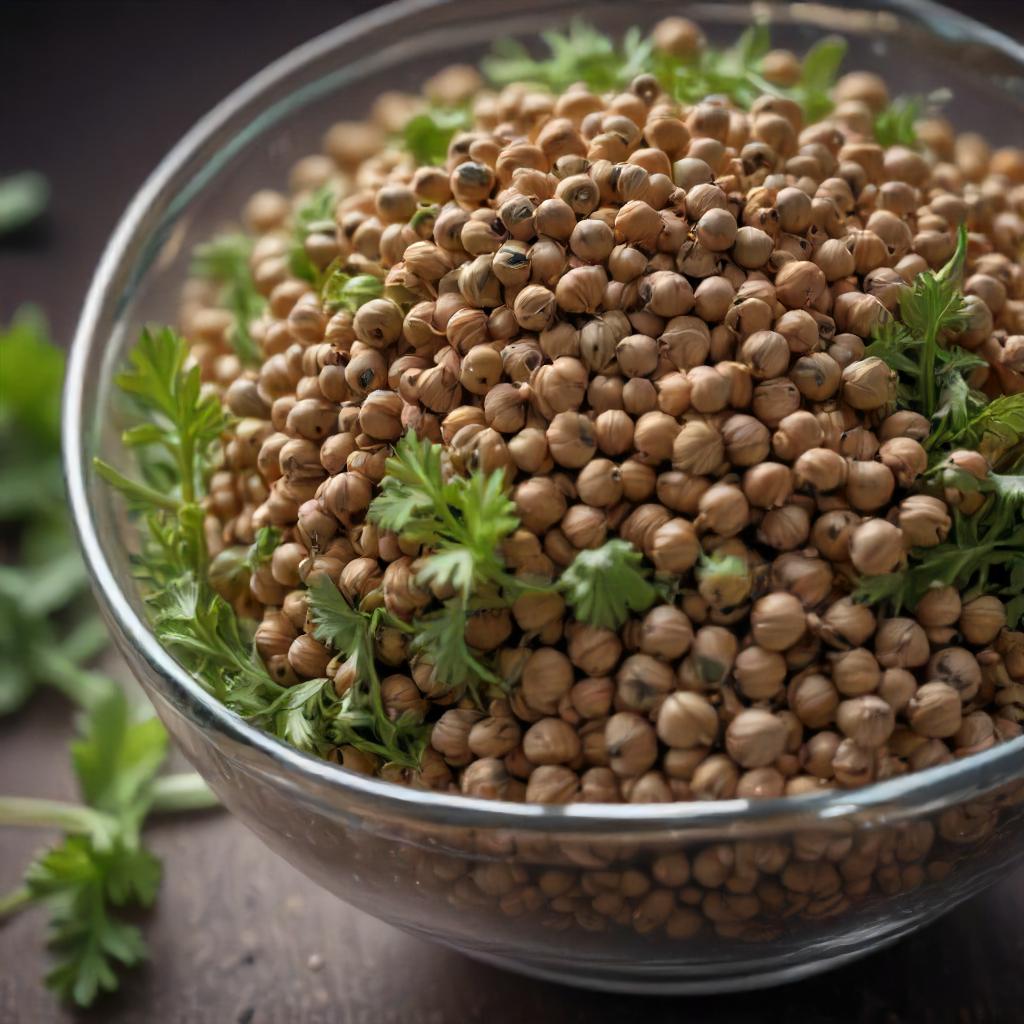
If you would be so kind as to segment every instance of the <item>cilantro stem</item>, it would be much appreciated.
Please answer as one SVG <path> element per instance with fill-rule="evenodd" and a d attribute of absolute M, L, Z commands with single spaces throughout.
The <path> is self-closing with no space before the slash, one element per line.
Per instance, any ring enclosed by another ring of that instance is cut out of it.
<path fill-rule="evenodd" d="M 37 798 L 1 797 L 0 802 L 0 826 L 35 828 L 53 828 L 70 833 L 85 834 L 95 837 L 110 837 L 118 833 L 120 825 L 113 817 L 95 809 L 62 801 Z"/>
<path fill-rule="evenodd" d="M 928 310 L 927 327 L 925 332 L 922 365 L 922 373 L 925 385 L 924 414 L 930 421 L 935 414 L 938 402 L 938 385 L 935 369 L 940 329 L 949 322 L 961 305 L 963 297 L 957 284 L 962 277 L 967 248 L 968 236 L 966 225 L 960 225 L 955 250 L 951 258 L 933 277 L 937 287 L 925 289 L 925 294 L 932 308 Z M 941 308 L 933 308 L 938 305 L 935 300 L 945 298 Z"/>
<path fill-rule="evenodd" d="M 218 798 L 197 773 L 187 772 L 162 776 L 154 780 L 151 792 L 152 796 L 151 810 L 155 813 L 170 813 L 210 809 L 219 806 Z"/>
<path fill-rule="evenodd" d="M 32 903 L 32 895 L 27 886 L 21 886 L 0 896 L 0 920 L 14 915 Z"/>
<path fill-rule="evenodd" d="M 178 461 L 182 504 L 193 504 L 195 496 L 195 453 L 193 437 L 190 432 L 186 431 L 180 434 L 177 456 Z"/>
<path fill-rule="evenodd" d="M 102 459 L 97 457 L 92 460 L 94 468 L 100 477 L 120 491 L 128 498 L 149 506 L 163 509 L 175 513 L 179 512 L 181 503 L 173 498 L 155 489 L 126 477 Z M 192 493 L 192 484 L 182 476 L 182 493 Z M 183 460 L 179 459 L 179 464 L 183 464 Z"/>

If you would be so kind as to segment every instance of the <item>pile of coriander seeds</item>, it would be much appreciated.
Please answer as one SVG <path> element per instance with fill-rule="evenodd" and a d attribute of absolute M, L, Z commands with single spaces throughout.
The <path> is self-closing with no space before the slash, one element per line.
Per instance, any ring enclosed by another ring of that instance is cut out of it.
<path fill-rule="evenodd" d="M 254 643 L 272 678 L 286 687 L 327 675 L 343 695 L 353 668 L 313 635 L 306 582 L 325 573 L 353 607 L 382 607 L 404 623 L 441 597 L 418 577 L 424 546 L 366 519 L 395 443 L 409 431 L 443 446 L 451 473 L 502 470 L 520 522 L 500 552 L 510 574 L 556 580 L 579 552 L 621 537 L 669 587 L 660 601 L 614 630 L 577 621 L 556 592 L 473 613 L 464 640 L 505 684 L 461 693 L 411 652 L 408 633 L 384 626 L 374 639 L 382 703 L 394 720 L 411 714 L 432 727 L 418 768 L 399 767 L 349 745 L 330 752 L 347 767 L 415 786 L 529 803 L 681 801 L 771 797 L 856 786 L 953 761 L 1020 736 L 1024 719 L 1024 633 L 1007 630 L 1004 600 L 989 593 L 964 602 L 952 586 L 932 588 L 914 609 L 892 615 L 850 598 L 857 579 L 901 570 L 910 548 L 936 545 L 948 536 L 954 514 L 972 514 L 982 495 L 952 487 L 921 494 L 930 420 L 898 407 L 895 374 L 882 359 L 864 354 L 874 330 L 895 315 L 904 286 L 950 260 L 966 223 L 965 318 L 955 342 L 984 360 L 976 385 L 991 395 L 1024 391 L 1024 151 L 997 149 L 933 116 L 919 124 L 920 149 L 874 142 L 873 119 L 890 102 L 885 83 L 872 73 L 848 73 L 835 84 L 832 113 L 810 125 L 796 100 L 766 93 L 743 111 L 721 96 L 681 105 L 644 74 L 613 94 L 572 86 L 558 95 L 520 83 L 489 92 L 471 67 L 442 71 L 424 89 L 431 102 L 471 103 L 473 128 L 452 137 L 445 166 L 417 166 L 393 138 L 423 99 L 387 93 L 366 123 L 338 123 L 325 134 L 324 151 L 293 166 L 289 193 L 258 192 L 245 207 L 252 279 L 267 309 L 247 326 L 263 361 L 246 369 L 228 344 L 234 319 L 209 281 L 188 282 L 180 319 L 194 359 L 237 420 L 205 502 L 212 555 L 275 526 L 281 541 L 235 607 L 260 621 Z M 293 270 L 294 218 L 311 193 L 329 185 L 338 198 L 330 221 L 314 223 L 302 246 L 312 267 L 378 279 L 377 298 L 338 309 Z M 654 33 L 666 50 L 702 45 L 693 27 L 673 18 Z M 795 57 L 779 50 L 763 63 L 768 81 L 789 82 Z M 960 451 L 955 464 L 981 480 L 990 470 L 982 453 Z"/>

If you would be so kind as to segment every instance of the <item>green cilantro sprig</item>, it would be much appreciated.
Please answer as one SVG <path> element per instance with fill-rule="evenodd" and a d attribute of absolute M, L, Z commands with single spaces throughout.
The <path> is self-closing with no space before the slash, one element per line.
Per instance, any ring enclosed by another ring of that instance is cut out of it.
<path fill-rule="evenodd" d="M 899 299 L 898 316 L 877 329 L 865 353 L 882 358 L 899 376 L 897 396 L 899 407 L 913 409 L 933 421 L 932 430 L 924 443 L 932 454 L 932 462 L 940 462 L 953 447 L 982 447 L 997 469 L 1004 454 L 1013 450 L 1024 435 L 1024 395 L 1004 395 L 991 401 L 969 384 L 971 372 L 986 365 L 983 359 L 951 342 L 965 323 L 965 302 L 961 290 L 967 246 L 967 229 L 961 226 L 954 255 L 938 272 L 926 271 L 917 276 L 911 286 L 904 288 Z"/>
<path fill-rule="evenodd" d="M 497 676 L 464 641 L 468 617 L 478 609 L 510 606 L 521 593 L 561 591 L 578 621 L 607 628 L 620 627 L 632 612 L 647 610 L 660 595 L 642 565 L 642 556 L 626 541 L 614 538 L 598 549 L 580 551 L 557 581 L 525 581 L 509 575 L 501 557 L 502 544 L 520 526 L 514 503 L 506 495 L 503 471 L 485 472 L 475 469 L 466 476 L 445 473 L 442 446 L 419 439 L 411 432 L 398 442 L 394 456 L 387 461 L 381 492 L 370 506 L 369 518 L 380 526 L 428 547 L 417 581 L 455 595 L 412 623 L 412 649 L 427 656 L 441 681 L 455 688 L 469 688 L 475 696 L 479 684 L 497 684 Z"/>
<path fill-rule="evenodd" d="M 186 369 L 187 343 L 171 329 L 144 332 L 130 357 L 131 368 L 117 378 L 145 420 L 124 432 L 125 443 L 136 450 L 142 477 L 163 480 L 163 488 L 131 479 L 98 458 L 94 463 L 98 474 L 121 492 L 142 522 L 142 549 L 135 559 L 135 574 L 140 583 L 157 638 L 211 694 L 241 715 L 301 749 L 323 754 L 343 742 L 405 766 L 415 763 L 418 739 L 405 724 L 392 724 L 379 702 L 379 685 L 369 675 L 364 690 L 335 700 L 326 679 L 313 680 L 293 688 L 283 687 L 269 676 L 253 645 L 252 624 L 240 620 L 231 604 L 214 585 L 229 592 L 234 578 L 264 562 L 277 542 L 276 530 L 263 530 L 249 550 L 230 552 L 218 565 L 211 564 L 206 546 L 200 501 L 217 454 L 217 443 L 230 423 L 216 396 L 201 388 L 197 368 Z M 382 625 L 381 616 L 369 616 L 369 636 Z M 358 655 L 362 666 L 373 665 L 368 647 Z M 314 588 L 310 595 L 323 604 L 323 592 Z M 338 606 L 329 609 L 337 624 Z"/>
<path fill-rule="evenodd" d="M 472 112 L 469 105 L 443 106 L 433 104 L 410 118 L 402 130 L 401 137 L 403 147 L 418 165 L 442 166 L 446 163 L 449 145 L 455 134 L 472 128 Z"/>
<path fill-rule="evenodd" d="M 318 688 L 309 683 L 309 699 L 317 703 L 303 705 L 302 720 L 291 723 L 291 730 L 325 728 L 324 746 L 351 745 L 403 767 L 417 767 L 428 738 L 428 730 L 413 716 L 406 714 L 393 721 L 384 705 L 376 665 L 375 638 L 385 625 L 409 632 L 409 627 L 382 608 L 367 612 L 352 607 L 329 578 L 321 576 L 314 579 L 309 588 L 310 613 L 315 625 L 314 636 L 343 655 L 354 668 L 355 682 L 340 698 L 336 698 L 331 683 Z M 319 716 L 307 714 L 311 710 L 320 711 Z"/>
<path fill-rule="evenodd" d="M 917 122 L 949 101 L 952 95 L 948 89 L 938 89 L 925 96 L 919 95 L 897 96 L 886 108 L 876 115 L 874 122 L 874 133 L 877 142 L 884 147 L 899 145 L 911 148 L 918 148 L 919 142 L 916 128 Z"/>
<path fill-rule="evenodd" d="M 650 44 L 635 26 L 626 32 L 620 47 L 612 39 L 581 19 L 574 19 L 565 32 L 550 30 L 541 33 L 540 37 L 548 51 L 546 58 L 535 59 L 521 42 L 513 39 L 503 39 L 496 42 L 491 53 L 480 62 L 484 74 L 494 85 L 501 86 L 516 82 L 529 82 L 558 93 L 576 82 L 583 82 L 594 92 L 604 92 L 627 84 L 631 78 L 644 71 L 651 52 Z"/>
<path fill-rule="evenodd" d="M 418 582 L 441 590 L 452 589 L 456 596 L 414 623 L 412 649 L 425 656 L 442 682 L 454 688 L 471 690 L 475 695 L 479 684 L 497 684 L 501 681 L 465 643 L 465 629 L 470 613 L 482 607 L 478 599 L 491 595 L 518 592 L 518 582 L 506 572 L 500 553 L 502 543 L 520 525 L 513 502 L 506 496 L 504 474 L 500 469 L 488 474 L 476 469 L 466 477 L 453 474 L 446 479 L 441 446 L 419 438 L 411 430 L 397 443 L 394 455 L 387 461 L 380 494 L 372 502 L 367 516 L 376 524 L 427 546 L 430 550 L 419 573 Z"/>
<path fill-rule="evenodd" d="M 250 323 L 261 315 L 265 307 L 265 300 L 255 285 L 249 263 L 252 250 L 252 239 L 242 233 L 226 233 L 196 247 L 190 271 L 196 276 L 210 280 L 221 286 L 220 302 L 232 314 L 234 322 L 230 338 L 236 353 L 244 364 L 254 366 L 259 364 L 260 354 L 250 330 Z"/>
<path fill-rule="evenodd" d="M 300 207 L 294 216 L 293 235 L 288 255 L 290 271 L 297 277 L 316 285 L 321 283 L 323 272 L 313 264 L 306 252 L 305 245 L 308 236 L 312 233 L 321 231 L 333 235 L 335 231 L 333 215 L 337 199 L 336 192 L 330 184 L 325 184 L 313 192 Z"/>
<path fill-rule="evenodd" d="M 604 629 L 618 629 L 633 613 L 647 611 L 655 602 L 659 594 L 643 567 L 641 554 L 628 542 L 620 539 L 613 539 L 597 549 L 580 551 L 560 578 L 567 602 L 578 620 Z"/>
<path fill-rule="evenodd" d="M 939 410 L 940 398 L 959 404 L 966 400 L 964 374 L 984 362 L 961 348 L 945 344 L 947 337 L 963 327 L 965 309 L 961 286 L 967 247 L 967 230 L 961 226 L 954 255 L 938 272 L 926 271 L 917 276 L 911 286 L 903 289 L 899 298 L 898 315 L 877 328 L 866 354 L 882 358 L 899 376 L 899 396 L 901 405 L 914 409 L 931 420 Z"/>
<path fill-rule="evenodd" d="M 1024 454 L 1018 450 L 1024 435 L 1024 395 L 1004 395 L 991 401 L 969 385 L 969 374 L 984 361 L 950 342 L 964 326 L 965 306 L 961 288 L 967 249 L 967 229 L 961 226 L 954 255 L 939 272 L 924 271 L 901 293 L 897 318 L 878 329 L 866 353 L 882 358 L 899 375 L 898 406 L 917 411 L 932 420 L 932 430 L 924 443 L 933 463 L 922 486 L 940 493 L 943 485 L 987 494 L 984 504 L 969 516 L 954 510 L 952 528 L 947 539 L 936 547 L 911 549 L 906 570 L 858 579 L 853 597 L 873 605 L 886 604 L 897 613 L 903 608 L 913 609 L 931 586 L 952 585 L 967 599 L 988 592 L 1008 598 L 1007 617 L 1011 627 L 1024 617 L 1024 524 L 1020 513 L 1024 502 Z M 948 461 L 949 453 L 963 447 L 982 450 L 994 470 L 981 482 Z"/>
<path fill-rule="evenodd" d="M 162 874 L 160 862 L 142 843 L 141 829 L 148 815 L 162 811 L 200 809 L 215 806 L 216 800 L 199 777 L 194 774 L 159 776 L 167 751 L 167 734 L 156 717 L 137 719 L 125 695 L 111 681 L 106 696 L 85 713 L 79 739 L 72 745 L 72 763 L 85 804 L 81 805 L 41 799 L 0 797 L 0 826 L 61 829 L 66 836 L 28 865 L 22 886 L 0 898 L 0 920 L 35 904 L 50 911 L 50 946 L 56 961 L 45 982 L 63 999 L 88 1007 L 100 993 L 118 988 L 117 968 L 134 966 L 146 957 L 146 946 L 139 928 L 121 918 L 121 908 L 153 906 Z"/>
<path fill-rule="evenodd" d="M 953 526 L 948 539 L 936 547 L 911 549 L 908 568 L 903 571 L 859 579 L 854 598 L 873 605 L 887 603 L 897 615 L 904 608 L 913 609 L 930 588 L 945 585 L 955 586 L 965 602 L 983 594 L 995 594 L 1006 599 L 1007 625 L 1014 629 L 1024 616 L 1024 475 L 1002 475 L 993 473 L 984 481 L 978 481 L 966 473 L 951 473 L 948 467 L 941 467 L 946 481 L 967 490 L 984 490 L 989 495 L 981 509 L 969 515 L 953 511 Z"/>
<path fill-rule="evenodd" d="M 534 58 L 518 40 L 500 40 L 480 65 L 486 77 L 496 86 L 526 81 L 556 93 L 579 81 L 598 94 L 626 86 L 636 75 L 651 73 L 668 93 L 681 102 L 695 103 L 710 95 L 725 95 L 745 109 L 764 93 L 791 97 L 803 106 L 808 121 L 818 121 L 832 110 L 830 92 L 846 52 L 845 40 L 830 36 L 816 43 L 803 58 L 800 79 L 791 89 L 768 82 L 761 74 L 762 61 L 771 48 L 770 30 L 764 22 L 749 26 L 730 47 L 719 49 L 705 46 L 692 56 L 681 57 L 660 51 L 635 26 L 627 31 L 619 44 L 578 18 L 564 32 L 550 31 L 540 34 L 548 52 L 544 58 Z"/>

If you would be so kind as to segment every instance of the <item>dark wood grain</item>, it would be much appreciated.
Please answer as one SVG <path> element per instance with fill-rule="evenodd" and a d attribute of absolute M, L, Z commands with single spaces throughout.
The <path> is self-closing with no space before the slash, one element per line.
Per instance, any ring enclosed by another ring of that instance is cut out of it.
<path fill-rule="evenodd" d="M 43 918 L 28 912 L 0 931 L 0 1024 L 40 1024 L 76 1020 L 98 1024 L 592 1024 L 630 1021 L 735 1024 L 1020 1024 L 1024 1017 L 1024 871 L 896 947 L 828 976 L 764 993 L 711 999 L 636 999 L 587 993 L 514 977 L 404 935 L 336 902 L 288 866 L 226 814 L 214 813 L 158 822 L 150 833 L 152 846 L 164 859 L 166 874 L 157 910 L 143 922 L 153 955 L 150 964 L 127 977 L 121 992 L 87 1015 L 60 1010 L 40 982 L 46 966 Z M 370 4 L 349 2 L 85 3 L 0 0 L 0 173 L 30 167 L 45 171 L 55 187 L 49 226 L 0 249 L 0 322 L 23 301 L 33 300 L 49 311 L 58 337 L 68 338 L 97 255 L 126 199 L 180 133 L 225 92 L 287 48 Z M 0 789 L 16 794 L 73 797 L 66 747 L 71 729 L 69 710 L 56 696 L 38 698 L 18 720 L 0 723 Z M 15 884 L 25 863 L 50 835 L 0 832 L 0 892 Z M 989 1 L 957 5 L 1021 36 L 1024 5 Z"/>

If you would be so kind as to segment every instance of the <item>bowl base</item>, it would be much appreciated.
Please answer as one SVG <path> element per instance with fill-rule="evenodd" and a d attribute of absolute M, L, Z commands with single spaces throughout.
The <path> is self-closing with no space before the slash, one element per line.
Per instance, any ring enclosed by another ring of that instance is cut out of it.
<path fill-rule="evenodd" d="M 546 962 L 504 956 L 472 948 L 442 943 L 473 960 L 514 973 L 541 980 L 594 991 L 641 995 L 718 995 L 771 988 L 791 983 L 838 968 L 891 946 L 919 928 L 919 924 L 915 923 L 872 942 L 808 962 L 788 963 L 765 959 L 702 967 L 696 964 L 685 970 L 677 964 L 664 966 L 636 964 L 627 968 L 598 961 Z"/>

